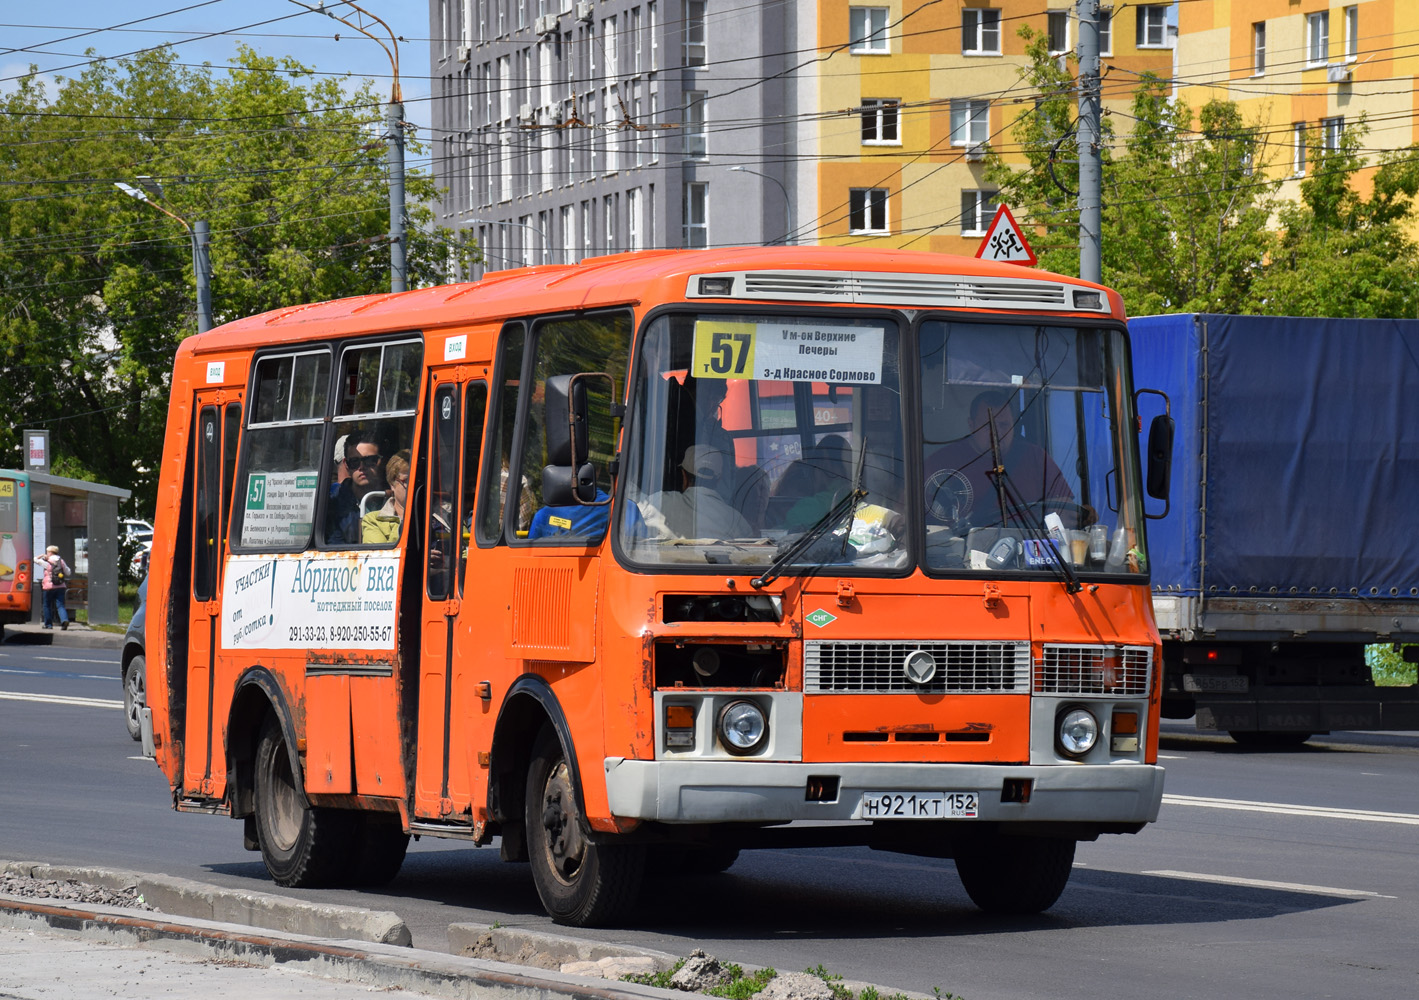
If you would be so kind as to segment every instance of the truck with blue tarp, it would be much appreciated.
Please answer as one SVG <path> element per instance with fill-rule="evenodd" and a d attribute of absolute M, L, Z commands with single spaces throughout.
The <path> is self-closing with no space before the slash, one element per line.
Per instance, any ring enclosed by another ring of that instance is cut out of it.
<path fill-rule="evenodd" d="M 1195 718 L 1198 730 L 1226 731 L 1241 743 L 1299 743 L 1327 731 L 1419 729 L 1419 688 L 1375 686 L 1365 656 L 1366 644 L 1419 642 L 1419 321 L 1334 319 L 1185 314 L 1135 318 L 1129 322 L 1136 388 L 1160 390 L 1165 396 L 1140 395 L 1140 412 L 1168 405 L 1175 423 L 1171 492 L 1166 503 L 1155 500 L 1147 533 L 1154 610 L 1164 642 L 1164 717 Z"/>

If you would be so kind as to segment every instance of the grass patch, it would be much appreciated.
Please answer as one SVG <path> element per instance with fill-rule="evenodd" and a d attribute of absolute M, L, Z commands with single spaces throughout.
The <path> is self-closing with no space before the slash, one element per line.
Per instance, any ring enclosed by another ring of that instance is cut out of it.
<path fill-rule="evenodd" d="M 721 986 L 713 987 L 705 991 L 709 995 L 734 1000 L 747 1000 L 768 985 L 778 975 L 772 967 L 767 967 L 751 975 L 746 976 L 742 967 L 732 964 L 727 964 L 722 967 L 733 976 L 731 981 Z"/>

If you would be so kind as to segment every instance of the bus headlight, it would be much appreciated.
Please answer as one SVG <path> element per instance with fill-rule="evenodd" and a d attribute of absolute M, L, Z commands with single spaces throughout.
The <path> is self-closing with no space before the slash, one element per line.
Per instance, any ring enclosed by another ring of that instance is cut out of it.
<path fill-rule="evenodd" d="M 1082 708 L 1074 708 L 1062 714 L 1059 719 L 1058 732 L 1058 743 L 1062 753 L 1072 757 L 1083 757 L 1096 745 L 1100 731 L 1099 723 L 1091 712 Z"/>
<path fill-rule="evenodd" d="M 740 700 L 727 704 L 719 714 L 717 729 L 720 741 L 730 754 L 743 756 L 754 753 L 763 747 L 768 737 L 768 722 L 763 709 L 754 701 Z"/>

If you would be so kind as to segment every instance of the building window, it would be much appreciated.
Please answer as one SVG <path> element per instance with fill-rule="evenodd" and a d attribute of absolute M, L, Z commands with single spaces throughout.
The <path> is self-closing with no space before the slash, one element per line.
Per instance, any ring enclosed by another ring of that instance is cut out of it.
<path fill-rule="evenodd" d="M 890 50 L 887 32 L 889 9 L 884 7 L 849 7 L 849 53 L 886 53 Z"/>
<path fill-rule="evenodd" d="M 1306 172 L 1306 158 L 1307 136 L 1305 123 L 1293 123 L 1293 157 L 1292 174 L 1296 177 L 1303 177 Z"/>
<path fill-rule="evenodd" d="M 1253 45 L 1253 67 L 1252 72 L 1254 76 L 1264 75 L 1266 63 L 1266 22 L 1257 22 L 1252 25 Z"/>
<path fill-rule="evenodd" d="M 961 190 L 961 236 L 984 236 L 997 210 L 998 191 L 976 190 Z"/>
<path fill-rule="evenodd" d="M 951 104 L 951 142 L 953 146 L 980 146 L 989 140 L 989 112 L 990 102 L 984 100 L 952 99 Z"/>
<path fill-rule="evenodd" d="M 1048 11 L 1047 17 L 1048 39 L 1048 54 L 1053 55 L 1062 55 L 1069 51 L 1069 12 L 1066 10 Z"/>
<path fill-rule="evenodd" d="M 684 248 L 704 248 L 708 246 L 708 184 L 704 182 L 690 182 L 685 185 L 684 190 L 682 241 Z"/>
<path fill-rule="evenodd" d="M 863 144 L 900 144 L 898 125 L 900 103 L 898 99 L 864 99 L 861 111 L 861 140 Z"/>
<path fill-rule="evenodd" d="M 1097 13 L 1097 24 L 1100 55 L 1111 55 L 1113 51 L 1112 44 L 1112 10 L 1100 8 Z"/>
<path fill-rule="evenodd" d="M 705 111 L 706 92 L 701 91 L 685 91 L 684 127 L 684 153 L 687 158 L 704 158 L 707 154 L 707 141 Z"/>
<path fill-rule="evenodd" d="M 1141 48 L 1166 48 L 1167 38 L 1167 30 L 1166 21 L 1167 5 L 1155 4 L 1144 4 L 1137 7 L 1136 34 L 1136 47 Z"/>
<path fill-rule="evenodd" d="M 559 219 L 561 238 L 562 264 L 571 264 L 575 262 L 576 247 L 572 206 L 564 205 L 559 208 Z"/>
<path fill-rule="evenodd" d="M 962 12 L 962 53 L 968 55 L 1000 55 L 1000 10 L 991 8 L 964 8 Z"/>
<path fill-rule="evenodd" d="M 1355 61 L 1358 57 L 1358 6 L 1349 6 L 1344 8 L 1345 56 L 1347 61 Z"/>
<path fill-rule="evenodd" d="M 1307 61 L 1309 65 L 1324 65 L 1328 59 L 1329 35 L 1329 15 L 1328 11 L 1307 14 Z"/>
<path fill-rule="evenodd" d="M 1336 151 L 1340 149 L 1344 126 L 1344 116 L 1322 119 L 1321 124 L 1325 149 L 1329 151 Z"/>
<path fill-rule="evenodd" d="M 872 189 L 851 189 L 849 201 L 849 233 L 888 233 L 887 212 L 888 190 L 874 188 Z"/>
<path fill-rule="evenodd" d="M 684 65 L 688 67 L 700 67 L 706 65 L 706 45 L 705 0 L 685 0 L 684 9 Z"/>
<path fill-rule="evenodd" d="M 634 188 L 627 192 L 626 198 L 627 210 L 627 250 L 632 251 L 644 250 L 643 219 L 642 220 L 640 189 Z"/>
<path fill-rule="evenodd" d="M 616 227 L 616 196 L 606 195 L 603 199 L 603 220 L 605 228 L 605 251 L 610 254 L 617 251 Z"/>

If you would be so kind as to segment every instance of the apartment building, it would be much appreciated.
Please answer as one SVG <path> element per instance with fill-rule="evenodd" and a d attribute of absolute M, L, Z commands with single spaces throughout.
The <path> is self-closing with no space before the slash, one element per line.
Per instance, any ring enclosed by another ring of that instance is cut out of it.
<path fill-rule="evenodd" d="M 446 194 L 438 212 L 440 223 L 474 232 L 487 259 L 478 272 L 537 263 L 565 263 L 591 256 L 656 247 L 691 247 L 783 241 L 792 218 L 788 110 L 799 106 L 786 35 L 797 12 L 794 3 L 721 3 L 704 0 L 430 0 L 435 176 Z"/>
<path fill-rule="evenodd" d="M 1197 0 L 1179 5 L 1177 95 L 1195 108 L 1213 98 L 1237 102 L 1245 122 L 1261 124 L 1268 143 L 1257 159 L 1269 176 L 1284 178 L 1281 194 L 1295 198 L 1308 167 L 1308 141 L 1336 147 L 1345 131 L 1365 117 L 1368 133 L 1360 144 L 1367 157 L 1419 143 L 1419 119 L 1415 119 L 1419 92 L 1419 4 L 1411 0 L 1354 0 L 1342 4 L 1319 0 L 1251 0 L 1247 4 Z M 1372 171 L 1361 171 L 1358 180 L 1363 190 Z"/>
<path fill-rule="evenodd" d="M 1074 0 L 992 0 L 984 6 L 893 1 L 864 4 L 827 0 L 430 0 L 435 175 L 447 193 L 438 211 L 441 223 L 474 232 L 487 259 L 480 271 L 646 248 L 775 243 L 854 243 L 973 253 L 995 210 L 996 193 L 983 177 L 987 148 L 1024 165 L 1011 136 L 1015 122 L 1034 109 L 1034 95 L 1019 74 L 1028 61 L 1020 27 L 1048 34 L 1050 49 L 1062 58 L 1078 41 Z M 1141 72 L 1172 74 L 1176 18 L 1172 3 L 1103 7 L 1104 107 L 1125 109 Z"/>

